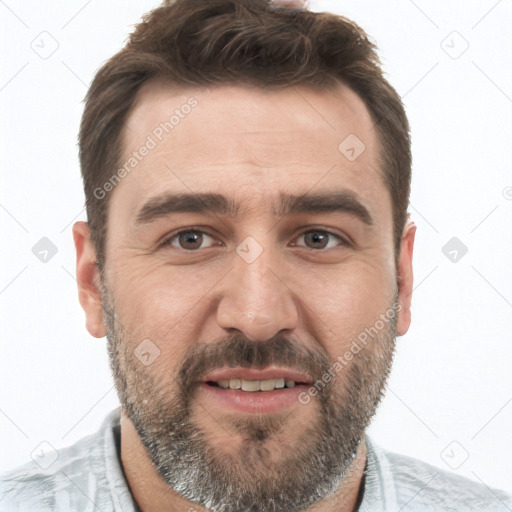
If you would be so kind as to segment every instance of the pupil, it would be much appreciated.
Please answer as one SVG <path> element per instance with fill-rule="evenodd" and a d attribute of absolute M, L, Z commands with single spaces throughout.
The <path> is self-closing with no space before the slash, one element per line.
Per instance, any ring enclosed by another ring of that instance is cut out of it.
<path fill-rule="evenodd" d="M 311 240 L 314 244 L 316 244 L 320 243 L 321 247 L 325 247 L 327 238 L 328 237 L 324 234 L 320 234 L 316 232 L 313 232 L 308 234 L 307 233 L 306 237 L 309 236 Z"/>
<path fill-rule="evenodd" d="M 184 233 L 180 235 L 180 243 L 183 248 L 188 249 L 194 249 L 201 245 L 202 240 L 202 236 L 199 232 L 190 232 Z M 191 244 L 188 247 L 187 244 Z"/>

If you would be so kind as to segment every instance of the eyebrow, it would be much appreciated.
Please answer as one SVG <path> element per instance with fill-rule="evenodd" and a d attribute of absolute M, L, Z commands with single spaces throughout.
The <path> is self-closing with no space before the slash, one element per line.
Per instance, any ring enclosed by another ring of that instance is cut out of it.
<path fill-rule="evenodd" d="M 240 210 L 240 205 L 222 194 L 214 193 L 167 193 L 149 199 L 142 207 L 136 216 L 136 224 L 147 224 L 175 213 L 196 213 L 232 217 L 236 217 Z M 296 195 L 285 193 L 280 194 L 280 205 L 279 210 L 272 206 L 272 213 L 276 216 L 283 216 L 307 213 L 313 214 L 338 212 L 351 214 L 367 225 L 373 225 L 373 220 L 369 211 L 351 191 L 339 191 L 337 192 L 309 193 L 301 195 Z"/>

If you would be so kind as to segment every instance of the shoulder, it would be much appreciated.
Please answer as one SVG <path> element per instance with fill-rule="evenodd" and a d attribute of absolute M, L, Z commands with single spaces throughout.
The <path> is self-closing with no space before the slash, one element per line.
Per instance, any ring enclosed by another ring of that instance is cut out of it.
<path fill-rule="evenodd" d="M 118 421 L 119 412 L 117 408 L 107 416 L 97 432 L 84 437 L 72 445 L 56 450 L 6 472 L 0 475 L 0 512 L 12 512 L 16 511 L 31 512 L 39 512 L 72 510 L 81 507 L 85 510 L 92 502 L 103 510 L 112 510 L 112 507 L 102 507 L 98 501 L 104 501 L 105 492 L 111 485 L 105 462 L 107 456 L 113 457 L 115 446 L 112 431 Z"/>
<path fill-rule="evenodd" d="M 512 495 L 505 492 L 491 487 L 482 482 L 478 482 L 432 465 L 418 459 L 405 455 L 380 449 L 380 458 L 385 457 L 390 474 L 396 496 L 396 500 L 400 507 L 407 506 L 404 510 L 469 511 L 479 511 L 506 512 L 512 510 Z"/>

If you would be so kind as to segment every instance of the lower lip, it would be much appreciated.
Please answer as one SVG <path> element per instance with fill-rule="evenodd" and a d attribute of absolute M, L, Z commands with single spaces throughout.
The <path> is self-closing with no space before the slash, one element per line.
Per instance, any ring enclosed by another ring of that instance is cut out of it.
<path fill-rule="evenodd" d="M 309 386 L 301 384 L 291 388 L 286 388 L 263 392 L 247 392 L 240 390 L 223 389 L 219 387 L 206 384 L 200 384 L 199 389 L 209 401 L 208 403 L 214 402 L 223 406 L 240 412 L 257 413 L 269 413 L 276 412 L 302 404 L 299 400 L 299 396 L 301 392 L 307 391 Z"/>

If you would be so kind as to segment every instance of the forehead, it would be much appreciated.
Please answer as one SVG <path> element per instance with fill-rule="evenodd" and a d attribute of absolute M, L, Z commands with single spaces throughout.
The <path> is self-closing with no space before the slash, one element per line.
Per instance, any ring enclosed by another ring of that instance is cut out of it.
<path fill-rule="evenodd" d="M 166 191 L 196 193 L 219 192 L 236 199 L 240 214 L 254 209 L 275 212 L 280 209 L 279 200 L 283 192 L 298 195 L 314 191 L 344 190 L 368 200 L 370 210 L 386 195 L 378 159 L 379 145 L 373 121 L 364 103 L 354 91 L 341 84 L 330 90 L 321 91 L 303 87 L 290 87 L 283 89 L 267 89 L 246 85 L 219 85 L 214 87 L 179 89 L 163 80 L 155 80 L 145 84 L 140 90 L 135 104 L 125 122 L 121 167 L 125 168 L 124 177 L 117 185 L 111 200 L 110 210 L 121 207 L 133 220 L 144 201 Z"/>

